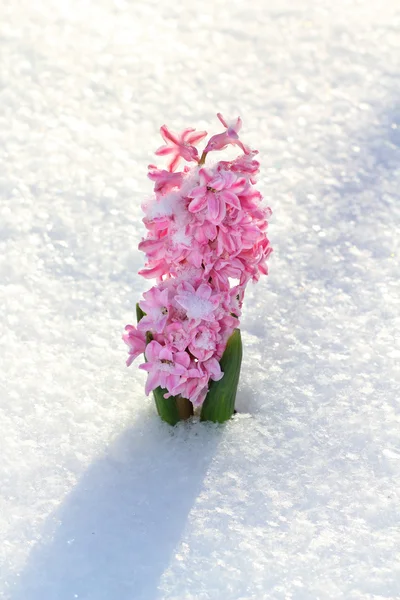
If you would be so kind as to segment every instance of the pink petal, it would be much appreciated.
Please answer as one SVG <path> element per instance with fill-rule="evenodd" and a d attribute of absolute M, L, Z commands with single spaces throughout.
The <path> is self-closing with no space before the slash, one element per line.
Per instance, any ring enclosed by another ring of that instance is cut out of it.
<path fill-rule="evenodd" d="M 190 133 L 185 139 L 189 144 L 193 144 L 193 145 L 198 143 L 207 136 L 207 132 L 203 131 L 198 132 Z"/>
<path fill-rule="evenodd" d="M 236 175 L 232 172 L 228 171 L 229 172 L 223 172 L 223 178 L 225 183 L 225 187 L 227 188 L 231 188 L 235 183 L 237 179 Z"/>
<path fill-rule="evenodd" d="M 136 357 L 132 354 L 133 355 L 129 355 L 128 359 L 126 361 L 126 366 L 129 367 L 132 363 Z"/>
<path fill-rule="evenodd" d="M 189 198 L 195 198 L 204 197 L 207 193 L 207 186 L 203 185 L 193 188 L 189 194 L 187 194 Z"/>
<path fill-rule="evenodd" d="M 174 357 L 175 362 L 181 365 L 187 369 L 189 366 L 190 362 L 190 358 L 187 352 L 183 351 L 184 352 L 177 352 Z"/>
<path fill-rule="evenodd" d="M 159 355 L 162 349 L 162 346 L 157 341 L 153 340 L 147 345 L 145 353 L 146 358 L 150 363 L 155 361 L 158 360 Z"/>
<path fill-rule="evenodd" d="M 148 362 L 140 364 L 138 368 L 146 371 L 149 372 L 154 369 L 154 363 L 149 363 Z"/>
<path fill-rule="evenodd" d="M 236 144 L 241 148 L 243 152 L 247 155 L 251 154 L 251 149 L 238 140 L 237 140 Z"/>
<path fill-rule="evenodd" d="M 228 125 L 226 121 L 222 115 L 221 113 L 217 113 L 217 116 L 220 121 L 225 128 L 228 128 Z"/>
<path fill-rule="evenodd" d="M 173 355 L 171 351 L 171 350 L 166 347 L 163 347 L 160 351 L 158 356 L 159 360 L 162 360 L 173 361 Z"/>
<path fill-rule="evenodd" d="M 171 374 L 180 375 L 185 375 L 187 370 L 184 366 L 177 363 L 175 363 L 174 366 L 173 373 Z"/>
<path fill-rule="evenodd" d="M 193 128 L 189 127 L 189 128 L 184 129 L 182 133 L 180 135 L 181 140 L 188 141 L 187 138 L 187 136 L 191 133 L 195 131 L 195 128 Z"/>
<path fill-rule="evenodd" d="M 169 301 L 168 296 L 168 289 L 167 289 L 160 291 L 161 290 L 156 290 L 157 294 L 157 300 L 160 304 L 161 305 L 167 307 Z"/>
<path fill-rule="evenodd" d="M 157 318 L 153 323 L 154 330 L 158 333 L 162 333 L 163 332 L 168 320 L 168 315 L 164 315 L 162 316 Z M 145 316 L 142 320 L 146 318 Z"/>
<path fill-rule="evenodd" d="M 209 187 L 210 187 L 218 191 L 219 191 L 225 188 L 226 186 L 224 178 L 219 175 L 209 182 Z"/>
<path fill-rule="evenodd" d="M 204 168 L 201 168 L 199 172 L 200 180 L 204 186 L 207 186 L 210 181 L 215 177 L 213 170 Z"/>
<path fill-rule="evenodd" d="M 230 205 L 239 210 L 241 210 L 241 205 L 239 200 L 237 196 L 232 192 L 228 190 L 224 190 L 220 192 L 220 196 L 223 201 Z"/>
<path fill-rule="evenodd" d="M 245 178 L 240 178 L 230 186 L 230 190 L 236 193 L 239 192 L 243 191 L 244 188 L 246 184 L 246 182 Z"/>
<path fill-rule="evenodd" d="M 203 256 L 201 252 L 199 250 L 195 249 L 188 255 L 187 259 L 189 263 L 198 268 L 200 268 L 203 261 Z"/>
<path fill-rule="evenodd" d="M 164 145 L 157 149 L 155 152 L 156 155 L 161 156 L 168 155 L 168 154 L 176 152 L 175 148 L 170 146 L 166 146 Z"/>
<path fill-rule="evenodd" d="M 159 386 L 161 385 L 161 381 L 160 374 L 156 371 L 151 371 L 153 372 L 149 372 L 145 386 L 145 394 L 148 395 L 151 391 L 155 389 Z"/>
<path fill-rule="evenodd" d="M 138 248 L 141 252 L 142 251 L 147 254 L 151 254 L 153 255 L 163 248 L 164 244 L 165 243 L 163 239 L 161 240 L 147 239 L 139 243 Z"/>
<path fill-rule="evenodd" d="M 170 172 L 173 172 L 179 163 L 181 159 L 181 155 L 177 154 L 175 156 L 169 164 L 168 167 Z"/>
<path fill-rule="evenodd" d="M 225 218 L 226 212 L 225 202 L 222 201 L 217 194 L 212 193 L 208 195 L 208 216 L 209 220 L 215 224 L 219 223 Z"/>
<path fill-rule="evenodd" d="M 217 230 L 215 225 L 211 223 L 207 222 L 205 222 L 202 229 L 203 229 L 206 236 L 208 240 L 213 240 L 216 238 L 217 234 Z"/>
<path fill-rule="evenodd" d="M 154 329 L 154 323 L 152 318 L 151 317 L 146 315 L 147 316 L 142 317 L 138 324 L 138 330 L 144 332 L 149 331 Z"/>
<path fill-rule="evenodd" d="M 154 278 L 159 277 L 163 275 L 168 272 L 168 268 L 165 262 L 163 260 L 162 262 L 158 264 L 152 268 L 147 269 L 149 268 L 141 269 L 137 274 L 141 275 L 146 278 Z"/>
<path fill-rule="evenodd" d="M 196 295 L 204 299 L 209 299 L 212 293 L 212 290 L 210 286 L 206 284 L 201 284 L 198 288 L 196 292 Z"/>
<path fill-rule="evenodd" d="M 189 212 L 195 213 L 200 211 L 206 206 L 207 200 L 207 196 L 205 195 L 193 199 L 190 203 L 188 207 Z"/>
<path fill-rule="evenodd" d="M 234 128 L 230 127 L 227 129 L 227 133 L 228 137 L 232 139 L 233 140 L 238 140 L 238 135 Z"/>
<path fill-rule="evenodd" d="M 176 145 L 180 144 L 179 143 L 179 140 L 177 136 L 170 131 L 166 125 L 164 125 L 160 128 L 160 132 L 164 140 L 167 142 L 169 141 Z"/>
<path fill-rule="evenodd" d="M 197 149 L 193 146 L 188 146 L 184 145 L 186 146 L 180 146 L 180 156 L 189 162 L 192 161 L 198 161 L 198 153 Z"/>
<path fill-rule="evenodd" d="M 166 381 L 166 387 L 170 393 L 171 392 L 179 385 L 179 384 L 181 380 L 181 375 L 171 374 L 167 376 Z"/>
<path fill-rule="evenodd" d="M 211 379 L 215 381 L 219 381 L 223 376 L 223 374 L 221 370 L 219 362 L 214 358 L 210 359 L 204 363 L 204 366 Z"/>

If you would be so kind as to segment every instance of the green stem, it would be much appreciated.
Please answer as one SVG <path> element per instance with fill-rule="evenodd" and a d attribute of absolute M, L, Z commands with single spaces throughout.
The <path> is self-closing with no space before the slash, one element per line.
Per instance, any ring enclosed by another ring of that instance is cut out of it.
<path fill-rule="evenodd" d="M 203 152 L 199 161 L 198 165 L 201 166 L 205 163 L 206 155 L 207 157 L 207 152 L 203 151 Z"/>

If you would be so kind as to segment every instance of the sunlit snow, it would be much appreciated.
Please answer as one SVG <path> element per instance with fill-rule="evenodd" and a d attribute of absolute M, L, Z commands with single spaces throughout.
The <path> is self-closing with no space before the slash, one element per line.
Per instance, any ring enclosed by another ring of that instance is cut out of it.
<path fill-rule="evenodd" d="M 399 291 L 400 161 L 400 6 L 396 1 L 318 0 L 205 0 L 200 3 L 183 0 L 68 0 L 2 0 L 0 11 L 0 359 L 0 596 L 1 600 L 392 600 L 400 597 Z M 135 305 L 150 283 L 136 274 L 145 262 L 136 247 L 146 232 L 141 207 L 152 193 L 146 165 L 166 166 L 152 153 L 163 143 L 158 130 L 164 123 L 177 132 L 189 126 L 215 133 L 223 129 L 215 114 L 219 111 L 230 120 L 242 115 L 242 142 L 260 150 L 261 174 L 258 186 L 272 210 L 270 274 L 246 293 L 242 322 L 244 357 L 235 418 L 224 427 L 197 423 L 170 428 L 159 421 L 152 399 L 144 396 L 145 372 L 125 365 L 126 348 L 121 338 L 125 324 L 135 322 Z"/>

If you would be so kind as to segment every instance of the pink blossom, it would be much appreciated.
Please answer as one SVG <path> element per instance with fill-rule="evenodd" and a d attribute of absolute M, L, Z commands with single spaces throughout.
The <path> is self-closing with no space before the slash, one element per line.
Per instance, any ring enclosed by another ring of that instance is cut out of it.
<path fill-rule="evenodd" d="M 227 210 L 227 205 L 240 210 L 241 206 L 238 194 L 244 190 L 246 183 L 245 178 L 238 178 L 234 173 L 227 171 L 222 171 L 218 173 L 201 169 L 199 174 L 200 180 L 200 184 L 188 193 L 188 197 L 192 199 L 188 207 L 189 212 L 195 213 L 207 208 L 206 217 L 210 222 L 216 225 L 220 224 L 225 218 Z"/>
<path fill-rule="evenodd" d="M 191 340 L 188 346 L 188 348 L 192 355 L 196 357 L 200 361 L 205 361 L 211 358 L 215 353 L 219 336 L 218 333 L 220 328 L 218 322 L 206 324 L 208 325 L 200 325 L 193 331 Z"/>
<path fill-rule="evenodd" d="M 145 351 L 146 341 L 146 337 L 144 332 L 136 330 L 138 329 L 131 325 L 126 325 L 125 329 L 126 333 L 122 336 L 123 341 L 129 346 L 129 356 L 126 362 L 127 366 L 130 366 L 134 359 Z"/>
<path fill-rule="evenodd" d="M 222 133 L 212 136 L 208 142 L 204 152 L 205 153 L 216 150 L 221 150 L 232 144 L 239 146 L 245 154 L 249 154 L 251 150 L 239 140 L 238 132 L 241 128 L 242 124 L 241 118 L 239 116 L 234 124 L 228 124 L 227 122 L 219 112 L 217 115 L 222 124 L 226 127 L 226 131 Z"/>
<path fill-rule="evenodd" d="M 251 183 L 254 184 L 256 183 L 256 176 L 259 171 L 260 163 L 253 157 L 258 154 L 258 150 L 254 150 L 247 154 L 242 155 L 231 161 L 220 161 L 218 164 L 218 169 L 228 170 L 244 175 L 248 176 Z"/>
<path fill-rule="evenodd" d="M 220 295 L 215 293 L 213 295 L 213 290 L 210 285 L 203 283 L 196 289 L 188 282 L 183 282 L 178 288 L 175 298 L 176 302 L 182 306 L 185 310 L 188 318 L 197 321 L 203 320 L 206 321 L 211 321 L 215 320 L 215 312 L 219 305 L 220 301 Z"/>
<path fill-rule="evenodd" d="M 195 406 L 201 405 L 207 395 L 209 384 L 209 380 L 219 381 L 223 376 L 219 363 L 214 357 L 202 363 L 199 363 L 187 371 L 187 377 L 181 379 L 177 385 L 166 397 L 170 395 L 176 395 L 180 394 L 182 397 L 190 399 Z"/>
<path fill-rule="evenodd" d="M 187 377 L 181 379 L 175 387 L 165 396 L 166 398 L 172 395 L 181 395 L 182 397 L 190 399 L 195 406 L 201 404 L 204 400 L 208 391 L 209 377 L 208 373 L 206 372 L 197 365 L 196 365 L 187 371 Z"/>
<path fill-rule="evenodd" d="M 207 132 L 197 132 L 192 128 L 187 128 L 180 134 L 173 134 L 164 124 L 160 129 L 161 134 L 166 144 L 158 149 L 155 154 L 160 156 L 171 155 L 170 161 L 168 166 L 170 171 L 174 171 L 182 157 L 185 161 L 198 161 L 198 152 L 194 145 L 203 139 L 207 134 Z"/>
<path fill-rule="evenodd" d="M 229 279 L 240 279 L 243 269 L 243 264 L 238 258 L 231 258 L 227 255 L 222 258 L 219 258 L 214 262 L 207 263 L 205 267 L 205 273 L 212 281 L 213 286 L 218 290 L 225 290 L 229 289 Z"/>
<path fill-rule="evenodd" d="M 163 275 L 169 272 L 169 264 L 164 260 L 162 259 L 157 261 L 149 268 L 141 269 L 138 273 L 144 277 L 150 279 L 157 278 L 161 279 Z"/>
<path fill-rule="evenodd" d="M 169 191 L 174 188 L 180 187 L 184 174 L 183 172 L 173 173 L 169 171 L 157 169 L 156 165 L 148 165 L 149 172 L 148 173 L 148 178 L 155 182 L 154 188 L 155 192 L 160 192 L 165 193 Z"/>
<path fill-rule="evenodd" d="M 190 356 L 185 352 L 178 352 L 174 353 L 169 347 L 163 346 L 153 339 L 146 347 L 145 354 L 147 362 L 138 367 L 148 372 L 148 376 L 145 389 L 146 395 L 159 386 L 170 390 L 174 388 L 179 383 L 181 375 L 185 375 L 190 364 Z"/>
<path fill-rule="evenodd" d="M 158 333 L 162 333 L 167 322 L 169 308 L 168 289 L 161 290 L 154 286 L 153 288 L 143 294 L 145 300 L 140 301 L 139 305 L 141 309 L 146 315 L 139 321 L 138 328 L 142 331 L 154 331 Z"/>
<path fill-rule="evenodd" d="M 165 338 L 168 344 L 174 349 L 178 351 L 183 351 L 190 346 L 191 341 L 193 337 L 194 333 L 188 326 L 188 321 L 184 321 L 180 319 L 178 321 L 174 321 L 167 325 L 164 332 Z"/>

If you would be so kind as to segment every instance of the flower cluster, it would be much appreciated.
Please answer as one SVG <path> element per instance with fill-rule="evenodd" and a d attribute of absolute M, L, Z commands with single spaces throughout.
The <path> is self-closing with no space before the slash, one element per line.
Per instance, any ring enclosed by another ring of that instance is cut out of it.
<path fill-rule="evenodd" d="M 136 327 L 128 325 L 123 339 L 129 347 L 128 366 L 143 351 L 147 362 L 139 366 L 148 372 L 146 394 L 160 386 L 166 390 L 165 397 L 180 395 L 199 405 L 205 400 L 210 380 L 218 381 L 223 376 L 219 363 L 230 335 L 238 326 L 245 289 L 250 280 L 257 281 L 261 274 L 267 274 L 267 259 L 272 250 L 266 235 L 267 221 L 271 211 L 261 205 L 262 196 L 254 186 L 260 165 L 254 158 L 257 152 L 251 150 L 240 141 L 238 133 L 241 127 L 241 118 L 230 124 L 219 114 L 217 115 L 225 130 L 209 139 L 200 158 L 196 146 L 208 133 L 187 129 L 181 135 L 175 135 L 164 125 L 160 130 L 166 144 L 156 151 L 157 155 L 169 157 L 168 170 L 159 169 L 154 165 L 149 165 L 149 177 L 154 183 L 154 197 L 143 205 L 145 216 L 143 220 L 148 232 L 146 237 L 138 246 L 146 254 L 147 262 L 140 274 L 147 278 L 156 278 L 158 283 L 147 292 L 139 305 L 145 314 Z M 220 161 L 211 166 L 204 166 L 208 154 L 231 145 L 237 146 L 241 151 L 240 156 L 230 161 Z M 175 170 L 182 159 L 195 164 L 180 171 Z"/>

